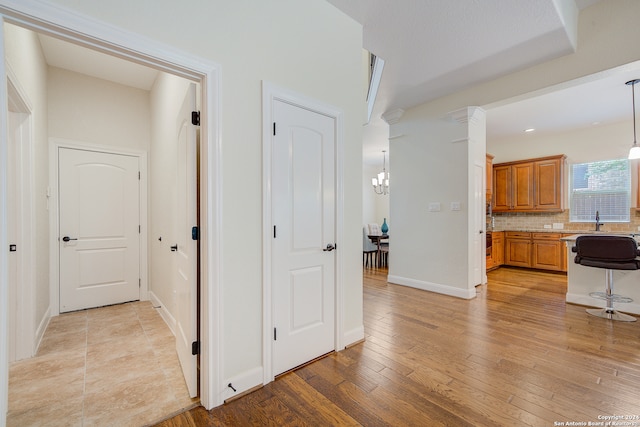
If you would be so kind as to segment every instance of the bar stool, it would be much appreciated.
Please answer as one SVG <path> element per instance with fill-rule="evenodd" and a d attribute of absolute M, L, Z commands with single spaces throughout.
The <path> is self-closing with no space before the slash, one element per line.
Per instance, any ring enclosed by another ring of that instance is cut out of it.
<path fill-rule="evenodd" d="M 576 255 L 574 261 L 578 264 L 585 266 L 605 269 L 605 292 L 594 292 L 589 295 L 593 297 L 606 300 L 606 306 L 602 309 L 586 309 L 587 313 L 591 315 L 612 320 L 632 322 L 637 320 L 636 318 L 616 311 L 613 306 L 614 302 L 624 303 L 633 302 L 631 298 L 621 296 L 613 293 L 613 270 L 640 270 L 640 262 L 637 258 L 640 254 L 637 243 L 632 237 L 603 235 L 584 235 L 578 237 L 572 250 Z"/>

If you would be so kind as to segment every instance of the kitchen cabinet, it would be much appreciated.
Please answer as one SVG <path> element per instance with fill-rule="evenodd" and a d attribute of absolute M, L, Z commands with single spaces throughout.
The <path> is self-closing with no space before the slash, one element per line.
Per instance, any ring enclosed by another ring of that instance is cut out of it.
<path fill-rule="evenodd" d="M 494 203 L 493 212 L 561 212 L 564 207 L 564 177 L 565 155 L 549 157 L 493 165 L 493 186 L 492 195 Z"/>
<path fill-rule="evenodd" d="M 493 212 L 499 212 L 508 211 L 511 207 L 511 165 L 502 166 L 494 165 L 493 168 L 492 190 Z"/>
<path fill-rule="evenodd" d="M 486 153 L 486 204 L 490 204 L 492 200 L 492 193 L 493 187 L 492 183 L 493 173 L 493 169 L 492 164 L 494 156 Z"/>
<path fill-rule="evenodd" d="M 486 269 L 488 270 L 499 267 L 504 264 L 504 232 L 491 232 L 492 242 L 490 254 L 486 256 Z"/>
<path fill-rule="evenodd" d="M 554 271 L 566 271 L 566 250 L 563 250 L 564 244 L 560 239 L 563 235 L 561 233 L 539 232 L 523 232 L 507 231 L 504 238 L 505 240 L 504 263 L 506 265 L 539 269 Z"/>
<path fill-rule="evenodd" d="M 555 211 L 563 211 L 564 187 L 564 173 L 565 155 L 559 157 L 551 158 L 534 162 L 534 181 L 535 185 L 534 198 L 534 206 L 536 210 Z"/>
<path fill-rule="evenodd" d="M 517 232 L 507 231 L 505 234 L 505 241 L 504 264 L 512 266 L 531 267 L 531 233 L 527 232 Z"/>
<path fill-rule="evenodd" d="M 532 268 L 558 271 L 562 271 L 563 266 L 562 257 L 562 250 L 563 242 L 560 241 L 561 235 L 560 233 L 532 233 L 532 253 L 531 266 Z"/>
<path fill-rule="evenodd" d="M 504 232 L 492 232 L 492 257 L 494 266 L 500 266 L 504 264 Z"/>

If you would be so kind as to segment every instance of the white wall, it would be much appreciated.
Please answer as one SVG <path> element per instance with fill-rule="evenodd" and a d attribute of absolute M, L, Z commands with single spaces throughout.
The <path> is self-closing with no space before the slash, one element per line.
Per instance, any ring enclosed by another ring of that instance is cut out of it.
<path fill-rule="evenodd" d="M 33 129 L 35 205 L 35 219 L 36 223 L 35 236 L 36 243 L 35 254 L 35 291 L 34 300 L 35 314 L 34 325 L 41 325 L 48 313 L 49 304 L 49 217 L 47 200 L 48 172 L 48 134 L 47 81 L 47 66 L 40 45 L 39 41 L 34 33 L 12 25 L 5 25 L 5 56 L 6 62 L 13 70 L 21 86 L 26 93 L 33 108 L 32 115 Z"/>
<path fill-rule="evenodd" d="M 425 108 L 418 107 L 405 112 L 399 125 L 393 125 L 393 133 L 405 135 L 391 141 L 390 146 L 393 175 L 393 185 L 391 197 L 390 214 L 394 222 L 390 242 L 393 246 L 389 266 L 389 281 L 425 289 L 437 290 L 462 296 L 467 286 L 467 221 L 469 209 L 466 202 L 469 191 L 467 170 L 468 142 L 459 140 L 468 137 L 467 125 L 444 119 L 441 113 L 433 117 Z M 452 201 L 461 202 L 463 210 L 455 212 L 449 210 Z M 440 203 L 440 211 L 428 211 L 431 203 Z"/>
<path fill-rule="evenodd" d="M 140 0 L 114 0 L 107 2 L 80 2 L 73 0 L 55 0 L 55 3 L 220 64 L 222 68 L 221 132 L 223 171 L 222 179 L 223 235 L 214 237 L 221 239 L 222 257 L 222 296 L 223 358 L 221 365 L 223 378 L 239 377 L 262 366 L 262 249 L 262 175 L 261 82 L 265 80 L 344 110 L 344 218 L 345 240 L 338 243 L 343 264 L 344 302 L 343 328 L 349 336 L 362 335 L 362 317 L 361 225 L 362 217 L 362 125 L 364 118 L 362 67 L 362 27 L 323 0 L 241 1 L 216 0 L 208 2 L 160 0 L 151 3 Z"/>
<path fill-rule="evenodd" d="M 600 125 L 585 129 L 547 134 L 527 133 L 514 138 L 487 140 L 487 152 L 494 155 L 494 164 L 511 161 L 562 154 L 566 154 L 570 163 L 581 163 L 602 160 L 608 160 L 618 158 L 626 158 L 633 141 L 633 134 L 631 114 L 628 121 L 604 126 Z M 489 109 L 486 115 L 492 114 Z"/>
<path fill-rule="evenodd" d="M 86 143 L 128 148 L 147 151 L 150 143 L 150 115 L 149 92 L 55 67 L 49 67 L 48 78 L 49 137 L 60 138 Z"/>
<path fill-rule="evenodd" d="M 640 12 L 640 2 L 632 0 L 605 0 L 583 10 L 580 15 L 578 49 L 576 53 L 549 61 L 408 110 L 397 124 L 391 126 L 390 134 L 402 134 L 406 136 L 393 141 L 390 148 L 394 185 L 391 201 L 391 215 L 394 220 L 393 256 L 390 274 L 414 279 L 421 283 L 440 283 L 445 280 L 453 286 L 459 286 L 459 270 L 465 270 L 464 281 L 469 264 L 457 263 L 457 271 L 452 271 L 461 250 L 465 252 L 469 238 L 460 233 L 467 223 L 453 218 L 442 218 L 424 213 L 429 201 L 448 201 L 454 198 L 466 199 L 464 192 L 472 191 L 462 180 L 468 167 L 467 158 L 464 152 L 447 142 L 452 132 L 444 122 L 448 112 L 475 105 L 487 105 L 629 63 L 640 59 L 640 26 L 636 23 Z M 416 186 L 415 181 L 422 183 L 421 191 L 408 189 L 398 190 L 403 185 Z M 517 155 L 505 148 L 504 159 Z M 418 233 L 429 238 L 424 241 L 413 237 Z M 500 151 L 489 142 L 489 152 Z M 523 152 L 516 157 L 529 157 Z M 628 150 L 629 138 L 625 137 L 626 144 Z M 403 216 L 402 211 L 412 211 Z M 496 161 L 502 161 L 501 154 Z"/>
<path fill-rule="evenodd" d="M 150 222 L 149 245 L 150 260 L 149 264 L 150 290 L 171 316 L 175 317 L 174 271 L 175 256 L 170 250 L 170 246 L 176 242 L 174 208 L 176 197 L 176 161 L 177 155 L 176 134 L 177 136 L 176 119 L 188 86 L 188 81 L 168 74 L 160 73 L 152 87 L 150 100 L 151 110 L 151 126 L 152 138 L 150 153 L 150 205 L 149 212 Z"/>

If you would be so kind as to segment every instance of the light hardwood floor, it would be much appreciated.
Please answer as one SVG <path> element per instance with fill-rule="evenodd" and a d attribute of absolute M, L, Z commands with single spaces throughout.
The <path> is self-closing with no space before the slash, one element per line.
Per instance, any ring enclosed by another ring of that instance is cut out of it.
<path fill-rule="evenodd" d="M 159 420 L 168 415 L 193 406 L 196 400 L 190 400 L 175 350 L 175 337 L 149 301 L 110 306 L 60 315 L 51 319 L 36 357 L 11 364 L 9 370 L 9 412 L 7 418 L 7 426 L 140 426 Z"/>
<path fill-rule="evenodd" d="M 286 375 L 246 396 L 209 411 L 199 407 L 161 423 L 160 427 L 195 426 L 253 426 L 274 425 L 322 426 L 353 425 L 378 426 L 554 426 L 569 422 L 599 422 L 601 417 L 615 415 L 640 417 L 640 322 L 631 323 L 615 322 L 588 316 L 583 307 L 565 304 L 566 275 L 501 268 L 489 273 L 489 284 L 477 288 L 477 298 L 468 301 L 386 283 L 386 270 L 366 269 L 364 275 L 365 342 L 322 359 Z M 640 426 L 640 419 L 630 420 Z"/>

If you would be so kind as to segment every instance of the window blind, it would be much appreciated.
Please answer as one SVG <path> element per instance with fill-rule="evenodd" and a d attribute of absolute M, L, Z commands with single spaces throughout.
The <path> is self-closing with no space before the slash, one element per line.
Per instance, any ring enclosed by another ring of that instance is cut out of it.
<path fill-rule="evenodd" d="M 625 159 L 617 159 L 590 163 L 574 164 L 572 167 L 570 195 L 570 222 L 594 222 L 597 211 L 601 222 L 629 222 L 630 208 L 630 193 L 631 189 L 629 161 Z"/>

